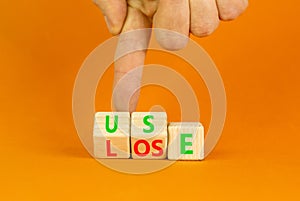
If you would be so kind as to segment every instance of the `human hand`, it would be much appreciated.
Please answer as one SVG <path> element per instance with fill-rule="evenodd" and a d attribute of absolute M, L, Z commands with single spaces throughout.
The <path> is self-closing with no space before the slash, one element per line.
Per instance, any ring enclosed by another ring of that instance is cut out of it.
<path fill-rule="evenodd" d="M 162 30 L 155 32 L 156 38 L 159 44 L 164 48 L 170 50 L 178 50 L 184 48 L 188 41 L 189 32 L 198 37 L 209 36 L 218 26 L 220 20 L 232 20 L 238 17 L 246 8 L 248 4 L 248 0 L 94 0 L 95 4 L 100 8 L 105 18 L 109 31 L 114 35 L 127 32 L 133 30 L 148 28 L 152 27 L 169 30 L 181 34 L 171 34 Z M 141 73 L 131 75 L 130 79 L 123 80 L 122 85 L 118 85 L 118 89 L 114 90 L 114 105 L 116 110 L 121 111 L 134 111 L 138 102 L 139 94 L 139 90 L 135 91 L 140 85 L 141 77 Z M 126 55 L 120 58 L 115 62 L 114 77 L 114 83 L 115 87 L 119 80 L 136 67 L 143 66 L 146 52 L 145 50 L 141 50 Z M 150 38 L 150 34 L 146 32 L 142 32 L 145 34 L 137 34 L 134 39 L 126 37 L 120 37 L 118 47 L 120 49 L 129 43 L 147 47 Z"/>

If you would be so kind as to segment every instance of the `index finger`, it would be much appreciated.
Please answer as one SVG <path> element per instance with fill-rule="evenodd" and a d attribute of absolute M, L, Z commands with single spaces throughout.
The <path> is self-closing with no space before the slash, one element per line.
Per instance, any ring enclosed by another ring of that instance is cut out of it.
<path fill-rule="evenodd" d="M 151 33 L 150 29 L 146 30 L 129 33 L 131 31 L 140 29 L 151 28 L 151 22 L 149 18 L 145 16 L 142 12 L 137 9 L 130 7 L 128 7 L 127 17 L 124 24 L 121 35 L 120 33 L 117 49 L 117 53 L 114 68 L 114 86 L 127 74 L 132 70 L 138 67 L 143 66 L 146 54 L 146 50 L 148 45 Z M 113 100 L 115 109 L 119 111 L 135 111 L 138 102 L 139 94 L 139 88 L 142 76 L 141 72 L 137 72 L 129 75 L 132 77 L 130 79 L 122 80 L 122 85 L 118 85 L 118 87 L 114 89 L 114 95 Z M 138 50 L 128 54 L 123 55 L 124 51 L 125 53 L 129 51 L 138 49 Z"/>

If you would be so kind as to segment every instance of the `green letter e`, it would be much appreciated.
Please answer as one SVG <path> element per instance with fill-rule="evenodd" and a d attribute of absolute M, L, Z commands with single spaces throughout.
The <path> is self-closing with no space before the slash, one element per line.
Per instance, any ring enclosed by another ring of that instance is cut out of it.
<path fill-rule="evenodd" d="M 189 134 L 183 133 L 180 136 L 180 153 L 183 154 L 193 154 L 193 150 L 187 150 L 186 147 L 188 146 L 192 146 L 192 142 L 188 142 L 184 139 L 188 138 L 192 138 L 193 136 L 192 134 L 188 133 Z"/>

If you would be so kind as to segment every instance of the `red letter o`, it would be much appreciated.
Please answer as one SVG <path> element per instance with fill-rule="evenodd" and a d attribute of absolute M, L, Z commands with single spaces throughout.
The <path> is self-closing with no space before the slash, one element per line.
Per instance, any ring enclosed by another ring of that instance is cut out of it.
<path fill-rule="evenodd" d="M 150 151 L 150 146 L 148 142 L 149 141 L 143 140 L 138 140 L 134 145 L 134 151 L 136 155 L 137 153 L 137 155 L 142 157 L 148 155 Z M 146 149 L 145 149 L 144 153 L 139 152 L 139 149 L 138 148 L 141 143 L 142 143 L 144 144 Z"/>

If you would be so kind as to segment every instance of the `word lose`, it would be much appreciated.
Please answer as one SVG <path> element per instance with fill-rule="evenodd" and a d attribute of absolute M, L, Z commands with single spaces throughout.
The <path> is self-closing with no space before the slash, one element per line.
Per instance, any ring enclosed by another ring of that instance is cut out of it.
<path fill-rule="evenodd" d="M 134 159 L 165 159 L 167 158 L 171 160 L 200 160 L 204 159 L 204 130 L 202 125 L 198 122 L 174 122 L 167 124 L 167 114 L 164 112 L 133 112 L 130 117 L 130 112 L 97 112 L 95 115 L 94 129 L 93 133 L 94 145 L 94 154 L 96 158 L 130 158 L 130 156 Z"/>

